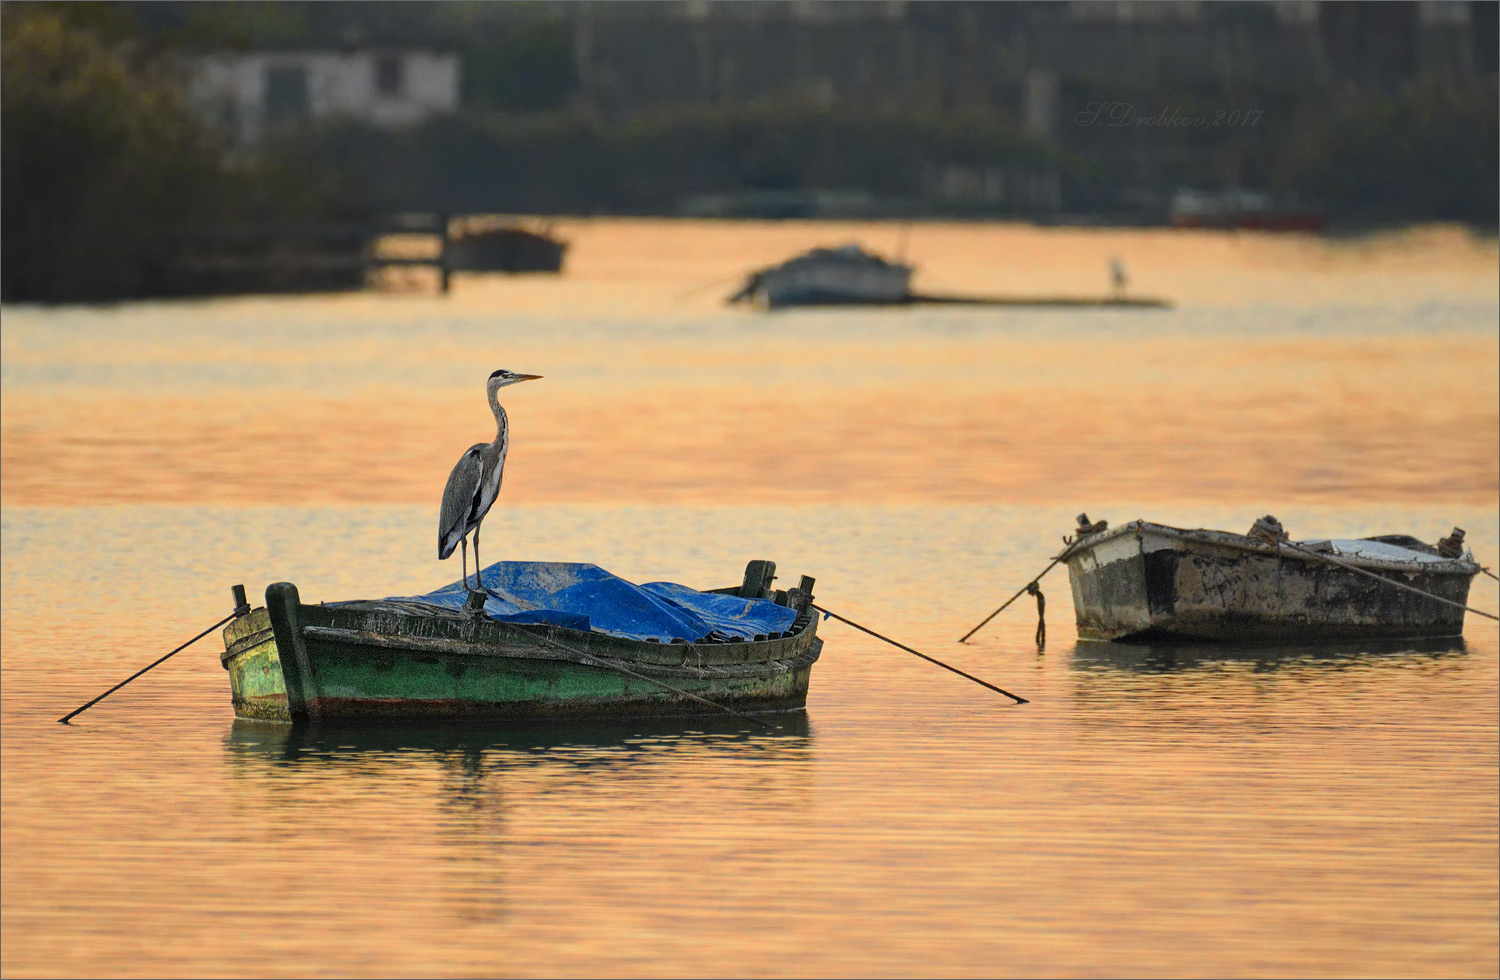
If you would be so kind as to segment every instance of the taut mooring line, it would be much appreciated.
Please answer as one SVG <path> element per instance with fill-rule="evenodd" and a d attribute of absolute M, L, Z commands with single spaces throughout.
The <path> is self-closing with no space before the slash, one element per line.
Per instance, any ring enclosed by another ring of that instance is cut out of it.
<path fill-rule="evenodd" d="M 1278 546 L 1287 548 L 1295 552 L 1353 571 L 1389 585 L 1493 620 L 1500 620 L 1495 614 L 1489 613 L 1382 576 L 1357 566 L 1305 548 L 1287 541 L 1279 541 Z"/>
<path fill-rule="evenodd" d="M 963 643 L 1022 595 L 1027 593 L 1036 594 L 1034 590 L 1040 580 L 1065 557 L 1068 549 L 1065 548 L 1063 553 L 1057 557 L 1041 572 L 1019 590 L 1003 604 L 957 641 Z M 1039 626 L 1039 635 L 1044 636 L 1044 633 Z"/>
<path fill-rule="evenodd" d="M 726 285 L 738 279 L 744 278 L 744 273 L 737 272 L 716 277 L 698 284 L 676 294 L 674 300 L 679 302 L 690 296 L 714 287 Z"/>
<path fill-rule="evenodd" d="M 236 617 L 241 613 L 237 610 L 170 652 L 85 704 L 59 719 L 58 723 L 67 724 L 72 718 L 101 701 L 108 696 L 188 647 L 213 631 Z"/>
<path fill-rule="evenodd" d="M 972 681 L 986 688 L 1012 699 L 1018 704 L 1029 703 L 1028 699 L 1023 698 L 967 673 L 961 670 L 900 643 L 814 603 L 810 607 L 896 647 Z"/>

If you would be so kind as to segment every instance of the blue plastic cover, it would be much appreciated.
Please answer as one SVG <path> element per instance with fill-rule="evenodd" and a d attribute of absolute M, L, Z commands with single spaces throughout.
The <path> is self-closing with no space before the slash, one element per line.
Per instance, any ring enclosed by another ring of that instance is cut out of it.
<path fill-rule="evenodd" d="M 593 564 L 545 562 L 498 562 L 483 570 L 481 582 L 488 594 L 484 610 L 491 619 L 504 622 L 553 625 L 632 639 L 661 641 L 748 638 L 788 630 L 796 618 L 795 611 L 764 599 L 745 599 L 737 596 L 702 592 L 669 582 L 634 585 Z M 395 601 L 418 602 L 461 610 L 468 594 L 462 582 L 455 582 L 425 595 L 390 598 Z"/>

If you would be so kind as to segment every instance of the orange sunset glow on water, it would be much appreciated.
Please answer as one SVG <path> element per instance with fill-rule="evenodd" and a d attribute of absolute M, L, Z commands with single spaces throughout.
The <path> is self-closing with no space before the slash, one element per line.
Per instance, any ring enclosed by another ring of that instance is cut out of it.
<path fill-rule="evenodd" d="M 1056 494 L 1189 497 L 1253 491 L 1277 500 L 1375 500 L 1423 494 L 1490 500 L 1499 474 L 1489 440 L 1497 425 L 1496 336 L 1484 330 L 1449 336 L 1434 300 L 1484 307 L 1494 286 L 1494 247 L 1442 228 L 1345 245 L 1271 236 L 921 225 L 909 237 L 914 260 L 962 293 L 1102 294 L 1108 257 L 1126 255 L 1138 290 L 1175 299 L 1179 311 L 871 310 L 791 312 L 761 317 L 718 307 L 735 274 L 813 243 L 896 238 L 895 227 L 594 222 L 559 230 L 578 239 L 568 277 L 462 277 L 451 299 L 424 294 L 156 305 L 151 332 L 118 334 L 116 314 L 61 313 L 58 323 L 14 313 L 5 356 L 18 372 L 58 357 L 92 370 L 89 384 L 9 385 L 5 394 L 3 489 L 8 502 L 418 503 L 451 466 L 452 447 L 484 435 L 489 420 L 473 390 L 492 360 L 547 375 L 546 382 L 514 394 L 517 465 L 506 498 L 516 503 L 634 498 L 656 502 L 1034 500 Z M 1417 319 L 1401 330 L 1389 302 L 1417 303 Z M 177 364 L 182 384 L 158 386 L 147 372 Z M 1338 289 L 1359 302 L 1320 309 Z"/>
<path fill-rule="evenodd" d="M 1500 565 L 1500 252 L 1494 239 L 1444 225 L 1351 238 L 955 223 L 841 223 L 558 220 L 570 248 L 563 276 L 457 276 L 448 297 L 410 270 L 363 294 L 5 309 L 0 469 L 4 532 L 4 912 L 0 959 L 5 976 L 590 975 L 642 976 L 1492 975 L 1497 961 L 1499 658 L 1495 623 L 1470 614 L 1462 640 L 1439 647 L 1125 652 L 1076 639 L 1065 568 L 1044 579 L 1049 645 L 1036 649 L 1036 603 L 1027 596 L 966 645 L 954 641 L 1046 566 L 1078 515 L 1240 531 L 1273 512 L 1297 539 L 1408 533 L 1430 542 L 1461 525 L 1480 564 Z M 295 581 L 308 602 L 414 594 L 459 578 L 433 551 L 440 491 L 459 453 L 494 434 L 483 382 L 498 367 L 544 376 L 501 393 L 511 424 L 504 488 L 484 528 L 485 557 L 593 562 L 631 580 L 732 586 L 749 558 L 775 559 L 783 583 L 815 574 L 820 603 L 1031 699 L 1016 706 L 829 620 L 804 717 L 769 735 L 714 722 L 541 730 L 304 732 L 234 721 L 216 633 L 64 727 L 54 720 L 229 612 L 231 585 Z M 910 259 L 922 292 L 1105 297 L 1114 258 L 1129 271 L 1129 294 L 1170 300 L 1172 309 L 852 308 L 761 312 L 723 305 L 745 273 L 814 246 L 850 243 Z M 1468 602 L 1495 611 L 1495 581 L 1478 577 Z"/>

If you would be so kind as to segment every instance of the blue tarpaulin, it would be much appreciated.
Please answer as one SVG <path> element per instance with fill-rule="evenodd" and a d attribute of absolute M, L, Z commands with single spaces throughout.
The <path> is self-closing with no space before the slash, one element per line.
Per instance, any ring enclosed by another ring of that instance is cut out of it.
<path fill-rule="evenodd" d="M 496 621 L 529 624 L 546 624 L 634 639 L 660 641 L 747 638 L 788 630 L 797 616 L 794 610 L 763 599 L 746 599 L 731 595 L 705 593 L 666 581 L 634 585 L 590 563 L 500 562 L 485 568 L 481 579 L 488 596 L 483 611 Z M 421 596 L 393 597 L 388 601 L 415 602 L 461 610 L 469 594 L 462 582 L 456 582 Z"/>

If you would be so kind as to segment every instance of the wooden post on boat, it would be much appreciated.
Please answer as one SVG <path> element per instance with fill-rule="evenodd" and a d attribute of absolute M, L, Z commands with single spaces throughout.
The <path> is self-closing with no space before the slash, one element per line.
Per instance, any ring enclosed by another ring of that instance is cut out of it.
<path fill-rule="evenodd" d="M 288 703 L 289 713 L 293 721 L 311 720 L 318 721 L 320 713 L 317 706 L 313 678 L 301 633 L 299 592 L 293 583 L 280 582 L 269 585 L 266 591 L 266 605 L 276 641 Z"/>
<path fill-rule="evenodd" d="M 776 577 L 775 572 L 776 566 L 774 561 L 764 560 L 753 560 L 747 563 L 743 581 L 738 594 L 742 598 L 759 598 L 768 595 L 772 583 Z"/>
<path fill-rule="evenodd" d="M 786 605 L 796 611 L 799 616 L 807 613 L 813 600 L 813 588 L 816 580 L 811 576 L 801 575 L 798 587 L 787 590 L 786 595 Z"/>
<path fill-rule="evenodd" d="M 445 296 L 450 292 L 451 270 L 449 244 L 451 239 L 450 228 L 450 216 L 445 212 L 438 214 L 439 226 L 439 251 L 438 262 L 440 274 L 440 285 L 441 291 Z"/>

